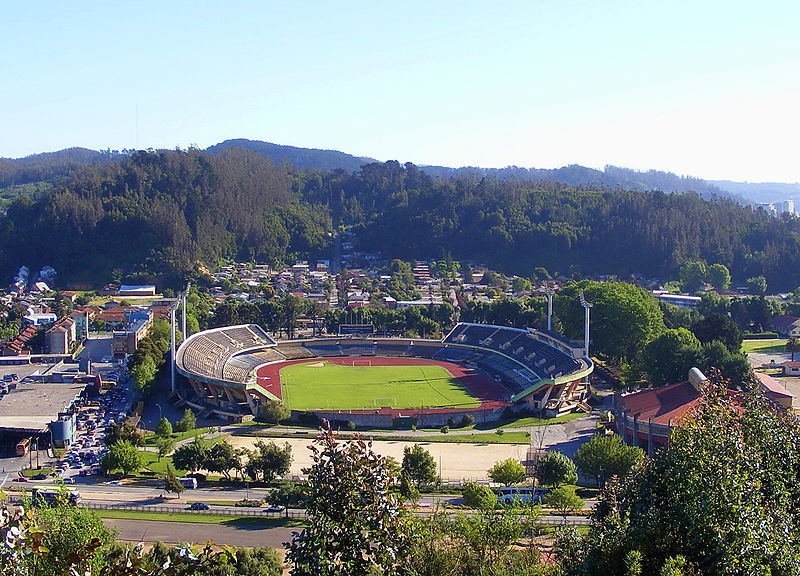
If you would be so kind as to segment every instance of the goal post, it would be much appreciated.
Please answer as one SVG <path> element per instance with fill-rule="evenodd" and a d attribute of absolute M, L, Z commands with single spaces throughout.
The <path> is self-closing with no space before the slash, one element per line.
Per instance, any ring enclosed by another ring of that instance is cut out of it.
<path fill-rule="evenodd" d="M 356 359 L 352 360 L 352 366 L 355 367 L 371 367 L 373 362 L 369 359 L 365 359 L 361 358 L 363 359 Z"/>
<path fill-rule="evenodd" d="M 396 398 L 376 398 L 372 400 L 374 408 L 389 407 L 396 405 Z"/>

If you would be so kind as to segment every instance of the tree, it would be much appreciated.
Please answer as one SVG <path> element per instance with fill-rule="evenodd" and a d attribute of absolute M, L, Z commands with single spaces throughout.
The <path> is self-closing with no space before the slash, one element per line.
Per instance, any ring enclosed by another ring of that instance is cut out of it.
<path fill-rule="evenodd" d="M 205 460 L 204 468 L 211 472 L 222 473 L 227 480 L 231 480 L 231 471 L 242 469 L 242 462 L 241 458 L 244 454 L 244 450 L 235 448 L 228 442 L 224 440 L 216 443 L 208 449 Z"/>
<path fill-rule="evenodd" d="M 767 289 L 767 282 L 765 276 L 758 276 L 754 277 L 747 278 L 746 283 L 748 290 L 751 294 L 763 297 L 766 293 Z"/>
<path fill-rule="evenodd" d="M 156 436 L 161 437 L 166 437 L 171 436 L 173 432 L 172 425 L 166 417 L 162 417 L 156 427 L 155 432 Z"/>
<path fill-rule="evenodd" d="M 574 484 L 577 480 L 576 466 L 569 458 L 560 452 L 556 451 L 549 451 L 540 457 L 537 466 L 536 474 L 538 479 L 541 484 L 551 486 L 556 489 L 562 484 Z"/>
<path fill-rule="evenodd" d="M 167 456 L 174 448 L 176 443 L 174 439 L 170 436 L 163 436 L 161 437 L 157 437 L 155 442 L 157 447 L 159 460 L 163 457 Z"/>
<path fill-rule="evenodd" d="M 555 306 L 564 325 L 565 333 L 572 337 L 583 337 L 583 327 L 584 313 L 579 301 L 578 292 L 582 290 L 587 301 L 593 304 L 591 312 L 591 336 L 593 353 L 605 355 L 615 359 L 632 360 L 637 357 L 642 347 L 665 330 L 663 315 L 656 299 L 650 292 L 631 284 L 620 282 L 599 282 L 583 281 L 569 285 L 556 296 Z"/>
<path fill-rule="evenodd" d="M 39 531 L 41 557 L 31 553 L 20 559 L 27 567 L 30 575 L 43 576 L 60 576 L 66 573 L 65 568 L 66 563 L 72 563 L 79 569 L 75 573 L 89 571 L 93 574 L 98 573 L 106 564 L 106 551 L 113 542 L 115 535 L 92 510 L 76 507 L 66 503 L 61 503 L 54 506 L 37 507 L 33 515 L 35 530 Z M 9 566 L 0 566 L 1 572 Z"/>
<path fill-rule="evenodd" d="M 641 367 L 647 375 L 647 379 L 651 386 L 658 387 L 683 381 L 687 378 L 689 369 L 698 363 L 700 355 L 700 342 L 694 334 L 685 328 L 667 330 L 646 345 L 641 354 Z"/>
<path fill-rule="evenodd" d="M 592 439 L 580 446 L 576 452 L 574 460 L 577 467 L 585 476 L 595 478 L 598 487 L 603 487 L 611 476 L 626 477 L 643 458 L 644 452 L 640 448 L 626 445 L 620 436 L 614 434 L 610 435 L 594 435 Z"/>
<path fill-rule="evenodd" d="M 527 278 L 521 277 L 515 277 L 512 281 L 512 288 L 514 292 L 521 292 L 530 291 L 532 287 L 530 282 Z"/>
<path fill-rule="evenodd" d="M 196 418 L 194 413 L 191 409 L 187 408 L 184 413 L 183 417 L 175 424 L 174 428 L 176 432 L 186 432 L 192 430 L 196 428 Z"/>
<path fill-rule="evenodd" d="M 205 468 L 206 463 L 208 456 L 208 449 L 196 436 L 194 441 L 185 444 L 175 449 L 172 458 L 174 464 L 176 468 L 193 472 Z"/>
<path fill-rule="evenodd" d="M 157 371 L 157 367 L 155 362 L 152 357 L 148 355 L 143 358 L 140 362 L 136 363 L 131 367 L 130 372 L 132 378 L 138 390 L 143 393 L 147 393 L 152 387 Z"/>
<path fill-rule="evenodd" d="M 516 459 L 511 458 L 497 462 L 486 472 L 492 481 L 508 486 L 524 481 L 526 477 L 526 471 L 523 465 Z"/>
<path fill-rule="evenodd" d="M 259 407 L 257 418 L 260 421 L 272 424 L 277 424 L 281 421 L 289 419 L 291 416 L 291 410 L 281 402 L 269 399 L 266 399 Z"/>
<path fill-rule="evenodd" d="M 562 516 L 566 523 L 566 516 L 572 513 L 582 510 L 584 505 L 583 500 L 576 494 L 574 486 L 560 486 L 552 490 L 545 497 L 545 505 L 556 510 Z"/>
<path fill-rule="evenodd" d="M 791 352 L 791 360 L 793 363 L 796 352 L 800 351 L 800 339 L 793 336 L 788 339 L 786 343 L 785 348 L 786 352 Z"/>
<path fill-rule="evenodd" d="M 144 463 L 142 455 L 138 448 L 131 443 L 125 440 L 119 440 L 110 446 L 109 451 L 101 460 L 101 468 L 107 473 L 117 470 L 121 470 L 126 476 L 141 469 Z"/>
<path fill-rule="evenodd" d="M 464 485 L 463 494 L 464 504 L 471 508 L 486 510 L 490 510 L 496 507 L 498 500 L 497 494 L 490 487 L 474 482 L 470 482 Z"/>
<path fill-rule="evenodd" d="M 687 292 L 695 292 L 704 286 L 707 275 L 707 271 L 705 263 L 701 261 L 691 260 L 687 260 L 681 265 L 679 274 L 683 290 Z"/>
<path fill-rule="evenodd" d="M 306 508 L 307 492 L 304 485 L 298 482 L 284 482 L 274 488 L 272 488 L 266 497 L 266 501 L 270 504 L 277 505 L 281 505 L 287 508 Z"/>
<path fill-rule="evenodd" d="M 800 427 L 796 419 L 777 408 L 762 396 L 741 392 L 731 396 L 717 375 L 711 374 L 712 385 L 705 392 L 696 410 L 673 430 L 669 444 L 627 480 L 616 486 L 598 506 L 598 511 L 586 541 L 587 565 L 597 567 L 590 574 L 622 574 L 614 570 L 599 571 L 630 550 L 640 550 L 644 574 L 657 574 L 663 567 L 672 566 L 671 574 L 677 573 L 678 556 L 684 556 L 685 573 L 717 575 L 738 574 L 796 574 L 800 561 L 800 530 L 796 520 L 800 507 Z"/>
<path fill-rule="evenodd" d="M 401 475 L 398 490 L 399 494 L 405 501 L 415 503 L 419 501 L 421 495 L 418 489 L 408 476 L 403 474 Z"/>
<path fill-rule="evenodd" d="M 707 276 L 710 283 L 716 290 L 724 290 L 730 285 L 731 279 L 730 271 L 725 265 L 718 263 L 709 266 Z"/>
<path fill-rule="evenodd" d="M 394 481 L 386 468 L 382 457 L 373 452 L 370 444 L 359 437 L 344 443 L 339 443 L 329 428 L 323 431 L 312 446 L 312 465 L 307 471 L 307 523 L 302 531 L 293 533 L 292 541 L 287 545 L 287 561 L 291 564 L 290 573 L 294 576 L 368 576 L 376 571 L 387 576 L 397 574 L 398 560 L 405 557 L 412 540 L 409 523 L 397 497 L 389 490 Z"/>
<path fill-rule="evenodd" d="M 742 333 L 737 324 L 725 314 L 709 314 L 700 319 L 691 326 L 691 330 L 702 344 L 716 340 L 722 342 L 731 353 L 737 353 L 741 350 L 742 338 Z"/>
<path fill-rule="evenodd" d="M 126 420 L 112 425 L 110 431 L 107 432 L 104 440 L 105 444 L 109 447 L 118 441 L 123 440 L 127 441 L 136 446 L 143 446 L 145 442 L 144 437 L 144 432 L 131 424 Z"/>
<path fill-rule="evenodd" d="M 291 446 L 286 442 L 282 448 L 272 442 L 266 443 L 258 439 L 253 446 L 256 449 L 247 451 L 248 457 L 248 461 L 245 466 L 245 470 L 248 475 L 255 480 L 261 479 L 265 482 L 270 482 L 276 478 L 282 476 L 288 472 L 292 461 L 292 453 Z"/>
<path fill-rule="evenodd" d="M 437 468 L 433 457 L 428 451 L 418 444 L 415 444 L 411 447 L 405 447 L 401 468 L 402 474 L 414 483 L 417 488 L 423 485 L 430 484 L 436 481 L 437 477 Z"/>
<path fill-rule="evenodd" d="M 162 478 L 165 492 L 176 493 L 180 498 L 180 494 L 185 490 L 185 488 L 176 475 L 173 467 L 169 464 L 167 464 L 165 475 Z"/>

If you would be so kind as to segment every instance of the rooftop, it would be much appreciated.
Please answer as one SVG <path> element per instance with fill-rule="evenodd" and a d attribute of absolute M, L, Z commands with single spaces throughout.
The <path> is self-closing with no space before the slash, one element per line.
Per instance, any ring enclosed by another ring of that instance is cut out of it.
<path fill-rule="evenodd" d="M 33 432 L 46 432 L 49 423 L 57 419 L 59 413 L 65 411 L 86 386 L 85 384 L 62 383 L 25 383 L 19 382 L 16 388 L 5 395 L 0 400 L 0 429 L 29 430 Z"/>

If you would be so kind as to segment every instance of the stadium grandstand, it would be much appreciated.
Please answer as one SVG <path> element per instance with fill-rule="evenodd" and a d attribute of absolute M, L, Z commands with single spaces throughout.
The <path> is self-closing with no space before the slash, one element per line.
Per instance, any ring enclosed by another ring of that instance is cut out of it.
<path fill-rule="evenodd" d="M 364 337 L 358 334 L 276 342 L 261 327 L 251 324 L 212 329 L 192 335 L 180 347 L 176 355 L 176 370 L 187 378 L 188 386 L 181 390 L 181 398 L 204 416 L 213 414 L 231 420 L 239 420 L 257 415 L 260 406 L 266 399 L 281 399 L 280 382 L 257 376 L 262 366 L 316 359 L 352 357 L 420 358 L 457 364 L 486 373 L 507 392 L 505 403 L 526 406 L 534 411 L 553 416 L 585 407 L 586 381 L 593 368 L 591 360 L 582 356 L 582 348 L 552 332 L 459 322 L 442 340 Z"/>

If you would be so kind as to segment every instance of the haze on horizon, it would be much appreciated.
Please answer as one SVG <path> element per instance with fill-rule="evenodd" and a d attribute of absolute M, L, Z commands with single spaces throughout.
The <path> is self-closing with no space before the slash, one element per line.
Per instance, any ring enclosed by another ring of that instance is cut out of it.
<path fill-rule="evenodd" d="M 652 168 L 710 179 L 799 182 L 800 169 L 795 152 L 800 126 L 800 79 L 795 73 L 800 47 L 796 26 L 800 5 L 789 1 L 745 2 L 521 1 L 490 7 L 484 2 L 326 3 L 231 2 L 208 7 L 189 1 L 121 3 L 86 2 L 44 6 L 13 0 L 3 6 L 0 64 L 5 84 L 0 96 L 3 115 L 0 157 L 17 157 L 76 146 L 98 149 L 204 147 L 230 138 L 245 138 L 427 165 L 550 168 L 571 164 L 600 168 L 608 164 L 643 170 Z"/>

